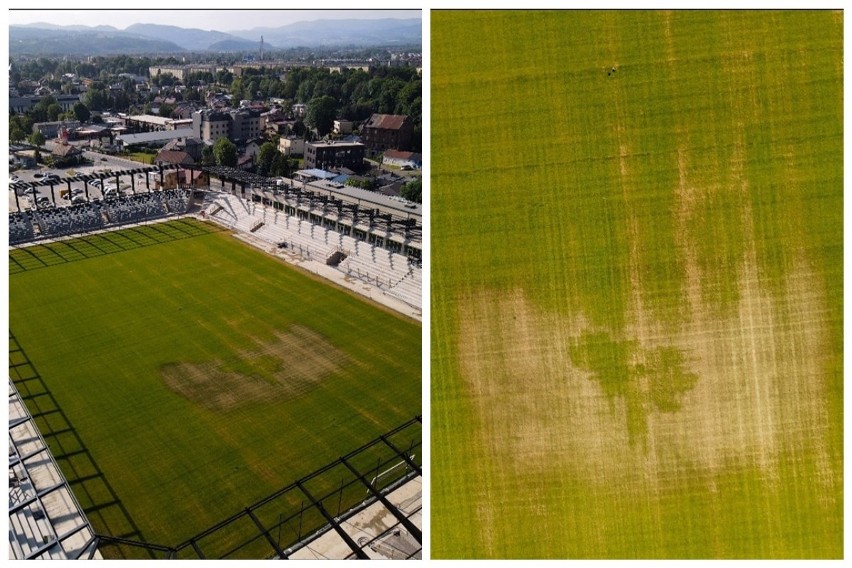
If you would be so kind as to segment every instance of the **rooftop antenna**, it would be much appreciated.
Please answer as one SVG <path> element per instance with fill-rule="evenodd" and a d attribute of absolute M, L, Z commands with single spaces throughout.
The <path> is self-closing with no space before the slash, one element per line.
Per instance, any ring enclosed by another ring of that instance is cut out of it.
<path fill-rule="evenodd" d="M 263 36 L 261 36 L 260 49 L 260 61 L 263 61 L 263 53 L 264 43 Z"/>

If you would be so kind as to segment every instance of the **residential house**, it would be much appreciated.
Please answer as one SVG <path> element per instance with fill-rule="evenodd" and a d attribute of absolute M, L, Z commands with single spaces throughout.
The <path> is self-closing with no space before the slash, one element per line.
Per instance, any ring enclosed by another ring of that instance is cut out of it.
<path fill-rule="evenodd" d="M 70 165 L 75 165 L 79 163 L 82 158 L 82 151 L 78 148 L 70 144 L 65 143 L 63 144 L 55 144 L 51 152 L 54 160 L 54 166 L 59 167 L 64 167 Z"/>
<path fill-rule="evenodd" d="M 195 164 L 195 160 L 185 151 L 175 150 L 161 150 L 157 155 L 154 161 L 155 164 L 160 165 L 191 165 Z"/>
<path fill-rule="evenodd" d="M 362 140 L 365 146 L 374 151 L 383 151 L 389 149 L 399 149 L 404 150 L 410 147 L 413 126 L 407 115 L 401 115 L 373 114 L 367 122 L 362 126 L 361 133 Z"/>
<path fill-rule="evenodd" d="M 305 150 L 305 139 L 294 137 L 281 137 L 279 140 L 278 150 L 286 156 L 292 156 L 303 155 Z"/>

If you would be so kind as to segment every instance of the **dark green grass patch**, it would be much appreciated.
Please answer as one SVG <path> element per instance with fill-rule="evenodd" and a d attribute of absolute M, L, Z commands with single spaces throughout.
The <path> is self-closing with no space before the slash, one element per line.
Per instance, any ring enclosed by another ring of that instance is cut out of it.
<path fill-rule="evenodd" d="M 42 385 L 62 413 L 44 414 L 44 429 L 73 435 L 60 461 L 99 532 L 173 545 L 420 413 L 420 326 L 319 281 L 203 225 L 182 221 L 98 235 L 51 245 L 65 260 L 43 246 L 11 251 L 10 256 L 28 269 L 10 275 L 10 327 L 40 377 L 20 384 L 23 396 L 33 395 L 26 384 Z M 209 406 L 170 388 L 161 370 L 168 365 L 187 365 L 196 370 L 219 364 L 232 379 L 231 406 Z M 285 382 L 296 371 L 310 374 L 309 364 L 299 368 L 294 357 L 317 337 L 317 363 L 334 355 L 343 364 L 325 365 L 323 373 L 286 396 L 240 399 L 244 381 Z M 281 341 L 289 332 L 305 340 L 301 343 Z M 12 359 L 26 368 L 23 355 Z"/>

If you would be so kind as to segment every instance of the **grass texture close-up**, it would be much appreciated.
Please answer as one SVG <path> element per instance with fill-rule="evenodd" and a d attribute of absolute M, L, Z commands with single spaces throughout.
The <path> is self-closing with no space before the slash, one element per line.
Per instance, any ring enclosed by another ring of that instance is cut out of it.
<path fill-rule="evenodd" d="M 10 251 L 10 327 L 13 339 L 24 350 L 9 361 L 17 385 L 97 533 L 172 546 L 420 414 L 421 404 L 421 324 L 407 320 L 299 271 L 234 239 L 230 234 L 194 220 L 180 220 Z M 331 487 L 340 486 L 340 478 L 326 480 Z M 30 369 L 28 378 L 19 375 L 21 366 Z"/>
<path fill-rule="evenodd" d="M 432 554 L 434 558 L 841 558 L 843 554 L 842 358 L 843 72 L 843 17 L 840 11 L 432 11 L 432 17 L 432 359 Z"/>

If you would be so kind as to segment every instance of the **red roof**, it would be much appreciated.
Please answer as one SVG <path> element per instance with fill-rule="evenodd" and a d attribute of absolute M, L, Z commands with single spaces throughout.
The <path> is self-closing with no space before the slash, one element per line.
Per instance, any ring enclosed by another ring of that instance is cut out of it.
<path fill-rule="evenodd" d="M 185 151 L 171 150 L 161 150 L 157 155 L 154 162 L 164 162 L 172 164 L 194 164 L 194 161 L 190 155 Z"/>
<path fill-rule="evenodd" d="M 383 155 L 386 158 L 392 159 L 409 160 L 414 156 L 413 152 L 402 151 L 396 150 L 386 150 Z"/>
<path fill-rule="evenodd" d="M 61 157 L 67 157 L 82 153 L 79 149 L 69 144 L 58 144 L 53 148 L 52 153 L 53 155 Z"/>
<path fill-rule="evenodd" d="M 376 128 L 381 129 L 396 130 L 400 129 L 408 116 L 402 115 L 373 114 L 366 125 L 369 128 Z"/>

